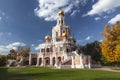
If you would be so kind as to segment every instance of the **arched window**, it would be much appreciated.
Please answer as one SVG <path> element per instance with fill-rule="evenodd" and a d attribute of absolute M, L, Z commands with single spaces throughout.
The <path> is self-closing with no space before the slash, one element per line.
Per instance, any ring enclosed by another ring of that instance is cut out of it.
<path fill-rule="evenodd" d="M 60 47 L 60 51 L 63 51 L 63 47 Z"/>
<path fill-rule="evenodd" d="M 61 20 L 62 25 L 63 24 L 63 20 Z"/>
<path fill-rule="evenodd" d="M 66 52 L 69 52 L 69 49 L 67 47 Z"/>
<path fill-rule="evenodd" d="M 47 48 L 46 51 L 49 52 L 50 52 L 50 48 Z"/>
<path fill-rule="evenodd" d="M 58 32 L 56 32 L 56 37 L 58 37 Z"/>
<path fill-rule="evenodd" d="M 45 50 L 43 47 L 41 50 L 41 53 L 46 51 Z"/>

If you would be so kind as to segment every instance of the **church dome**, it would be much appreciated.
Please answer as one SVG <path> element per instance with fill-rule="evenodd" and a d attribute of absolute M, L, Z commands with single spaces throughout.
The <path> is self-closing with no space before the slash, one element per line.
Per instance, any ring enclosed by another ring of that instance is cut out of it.
<path fill-rule="evenodd" d="M 67 33 L 63 33 L 62 36 L 63 38 L 67 38 Z"/>
<path fill-rule="evenodd" d="M 64 16 L 64 13 L 61 9 L 59 12 L 59 16 Z"/>
<path fill-rule="evenodd" d="M 52 40 L 51 39 L 51 38 L 48 34 L 46 37 L 45 35 L 45 40 L 48 41 Z"/>

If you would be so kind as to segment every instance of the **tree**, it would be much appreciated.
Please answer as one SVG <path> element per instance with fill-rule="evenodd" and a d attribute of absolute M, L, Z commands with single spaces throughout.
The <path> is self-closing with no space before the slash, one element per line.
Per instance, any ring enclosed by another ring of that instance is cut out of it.
<path fill-rule="evenodd" d="M 17 50 L 12 49 L 8 52 L 10 52 L 7 56 L 8 59 L 17 59 L 18 56 L 25 57 L 29 56 L 30 48 L 31 47 L 24 46 L 19 46 L 17 49 Z"/>
<path fill-rule="evenodd" d="M 101 43 L 97 41 L 93 41 L 95 42 L 88 43 L 84 46 L 79 46 L 79 48 L 78 48 L 80 53 L 87 54 L 85 55 L 90 55 L 92 59 L 96 61 L 100 61 L 101 55 L 101 49 L 99 45 Z"/>
<path fill-rule="evenodd" d="M 104 31 L 105 32 L 102 32 L 103 37 L 104 35 L 104 40 L 102 42 L 100 46 L 101 46 L 103 56 L 105 57 L 108 62 L 113 63 L 117 63 L 117 65 L 120 61 L 120 22 L 117 22 L 116 24 L 112 26 L 112 27 L 111 29 L 109 25 L 107 25 L 105 26 Z"/>
<path fill-rule="evenodd" d="M 8 59 L 16 59 L 17 57 L 17 51 L 13 49 L 12 49 L 8 52 L 10 52 L 7 56 Z"/>
<path fill-rule="evenodd" d="M 0 66 L 5 66 L 6 62 L 6 56 L 4 55 L 0 55 Z"/>
<path fill-rule="evenodd" d="M 17 51 L 19 56 L 25 57 L 29 56 L 30 48 L 31 47 L 23 46 L 19 46 Z"/>

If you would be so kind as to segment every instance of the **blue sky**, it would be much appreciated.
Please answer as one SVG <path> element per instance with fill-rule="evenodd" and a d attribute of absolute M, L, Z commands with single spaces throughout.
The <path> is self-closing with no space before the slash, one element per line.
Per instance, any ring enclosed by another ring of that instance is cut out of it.
<path fill-rule="evenodd" d="M 52 27 L 56 25 L 57 14 L 60 8 L 61 9 L 65 12 L 66 25 L 69 25 L 72 29 L 72 36 L 73 34 L 75 38 L 76 36 L 77 44 L 84 45 L 89 42 L 91 42 L 96 40 L 101 41 L 103 38 L 100 33 L 104 31 L 103 30 L 106 23 L 107 24 L 111 25 L 115 24 L 115 22 L 120 20 L 120 0 L 0 0 L 0 54 L 8 54 L 9 50 L 13 48 L 14 49 L 15 49 L 19 46 L 24 46 L 26 45 L 31 47 L 31 52 L 38 52 L 34 50 L 39 48 L 39 44 L 44 42 L 44 36 L 48 35 L 47 34 L 51 35 L 51 31 Z"/>

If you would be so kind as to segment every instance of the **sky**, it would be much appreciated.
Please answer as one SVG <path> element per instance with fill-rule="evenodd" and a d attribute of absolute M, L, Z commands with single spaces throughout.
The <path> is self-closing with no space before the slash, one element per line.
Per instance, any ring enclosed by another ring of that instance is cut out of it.
<path fill-rule="evenodd" d="M 66 25 L 70 26 L 72 30 L 72 36 L 76 37 L 77 43 L 75 44 L 84 45 L 91 42 L 92 42 L 96 40 L 98 41 L 102 41 L 103 40 L 103 36 L 101 34 L 102 31 L 103 33 L 104 27 L 107 23 L 108 24 L 111 26 L 115 24 L 118 21 L 120 21 L 120 0 L 0 0 L 0 54 L 8 54 L 10 49 L 17 49 L 18 46 L 27 46 L 31 47 L 31 52 L 35 52 L 35 53 L 39 52 L 39 44 L 43 43 L 45 42 L 44 37 L 49 34 L 50 36 L 52 31 L 52 27 L 56 25 L 56 18 L 57 20 L 59 10 L 62 9 L 65 13 Z"/>

